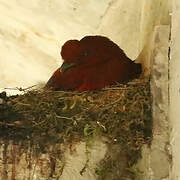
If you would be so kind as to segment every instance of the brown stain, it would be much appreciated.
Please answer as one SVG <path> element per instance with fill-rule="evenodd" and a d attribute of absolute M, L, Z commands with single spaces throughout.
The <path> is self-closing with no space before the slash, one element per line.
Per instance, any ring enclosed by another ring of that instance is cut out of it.
<path fill-rule="evenodd" d="M 28 28 L 30 31 L 31 32 L 37 36 L 43 39 L 45 39 L 49 41 L 52 41 L 57 42 L 57 40 L 55 38 L 47 36 L 47 35 L 42 34 L 42 33 L 37 31 L 34 27 L 30 26 Z M 19 36 L 20 41 L 21 40 L 22 41 L 26 41 L 27 39 L 27 34 L 30 32 L 25 32 L 23 33 Z"/>
<path fill-rule="evenodd" d="M 7 162 L 8 158 L 7 155 L 8 141 L 5 140 L 4 142 L 3 155 L 3 163 L 4 167 L 3 165 L 2 179 L 8 179 L 8 173 L 7 169 L 8 167 Z"/>
<path fill-rule="evenodd" d="M 53 177 L 54 174 L 56 169 L 56 161 L 55 157 L 51 156 L 49 157 L 50 159 L 50 176 L 48 177 Z"/>
<path fill-rule="evenodd" d="M 56 39 L 52 38 L 40 33 L 41 32 L 34 31 L 34 35 L 35 34 L 41 38 L 45 39 L 49 41 L 56 41 Z"/>
<path fill-rule="evenodd" d="M 21 35 L 19 36 L 19 40 L 22 42 L 26 42 L 27 40 L 27 32 L 25 32 L 21 33 Z"/>
<path fill-rule="evenodd" d="M 16 180 L 16 157 L 17 153 L 16 150 L 16 146 L 14 145 L 12 145 L 11 150 L 12 164 L 12 169 L 11 180 Z"/>

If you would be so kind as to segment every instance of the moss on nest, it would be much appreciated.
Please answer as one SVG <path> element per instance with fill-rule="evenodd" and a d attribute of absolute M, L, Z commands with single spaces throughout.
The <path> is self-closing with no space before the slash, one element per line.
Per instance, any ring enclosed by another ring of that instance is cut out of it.
<path fill-rule="evenodd" d="M 23 95 L 8 97 L 4 97 L 4 103 L 0 105 L 0 135 L 2 139 L 25 140 L 32 140 L 37 143 L 42 151 L 46 143 L 59 143 L 79 141 L 81 140 L 85 141 L 89 138 L 96 136 L 103 136 L 107 137 L 109 144 L 117 144 L 123 147 L 127 151 L 126 155 L 128 158 L 128 167 L 130 167 L 137 161 L 140 156 L 140 151 L 143 144 L 150 144 L 152 136 L 152 118 L 151 101 L 150 85 L 149 81 L 136 80 L 125 85 L 120 84 L 98 91 L 78 93 L 79 92 L 49 91 L 33 90 L 27 92 Z M 97 170 L 98 174 L 102 175 L 103 168 Z M 105 163 L 106 173 L 109 166 Z"/>

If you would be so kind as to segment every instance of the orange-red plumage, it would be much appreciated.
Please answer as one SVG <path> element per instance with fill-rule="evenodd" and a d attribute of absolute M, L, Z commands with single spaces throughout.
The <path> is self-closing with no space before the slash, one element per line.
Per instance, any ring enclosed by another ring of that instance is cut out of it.
<path fill-rule="evenodd" d="M 87 36 L 80 40 L 69 40 L 62 46 L 61 55 L 64 60 L 63 64 L 60 68 L 56 70 L 45 86 L 46 89 L 59 90 L 75 90 L 80 91 L 97 90 L 102 88 L 108 85 L 114 84 L 116 82 L 126 82 L 130 80 L 139 76 L 141 72 L 141 65 L 137 64 L 130 60 L 120 48 L 114 43 L 107 38 L 102 36 Z"/>

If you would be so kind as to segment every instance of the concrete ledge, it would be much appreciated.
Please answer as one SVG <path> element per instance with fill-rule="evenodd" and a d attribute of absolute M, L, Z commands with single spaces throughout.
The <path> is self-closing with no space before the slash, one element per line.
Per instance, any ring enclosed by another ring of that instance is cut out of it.
<path fill-rule="evenodd" d="M 154 44 L 152 54 L 151 87 L 153 98 L 153 102 L 152 106 L 153 110 L 153 139 L 152 144 L 150 148 L 146 146 L 143 148 L 142 153 L 143 159 L 139 162 L 138 166 L 141 171 L 143 171 L 141 179 L 146 180 L 164 180 L 168 179 L 169 175 L 169 170 L 171 166 L 171 156 L 169 153 L 169 147 L 170 149 L 169 141 L 170 133 L 169 129 L 168 110 L 169 101 L 168 97 L 169 75 L 168 76 L 169 70 L 169 61 L 168 57 L 169 45 L 169 41 L 170 27 L 165 25 L 163 26 L 158 26 L 155 28 L 153 42 Z"/>

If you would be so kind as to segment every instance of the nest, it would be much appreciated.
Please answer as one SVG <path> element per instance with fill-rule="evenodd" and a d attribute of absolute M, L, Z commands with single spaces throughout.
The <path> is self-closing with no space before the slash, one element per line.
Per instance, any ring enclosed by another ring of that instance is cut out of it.
<path fill-rule="evenodd" d="M 141 148 L 143 144 L 150 144 L 152 137 L 152 115 L 150 85 L 149 81 L 136 80 L 126 84 L 118 84 L 98 91 L 84 92 L 81 93 L 77 92 L 51 91 L 34 90 L 29 91 L 22 95 L 8 97 L 4 96 L 2 105 L 0 103 L 0 133 L 1 139 L 13 139 L 14 141 L 31 140 L 40 145 L 42 150 L 46 142 L 50 143 L 70 143 L 78 141 L 85 141 L 90 138 L 97 136 L 100 137 L 102 136 L 108 139 L 109 144 L 118 144 L 128 151 L 127 153 L 129 166 L 132 166 L 137 161 L 140 156 Z"/>

